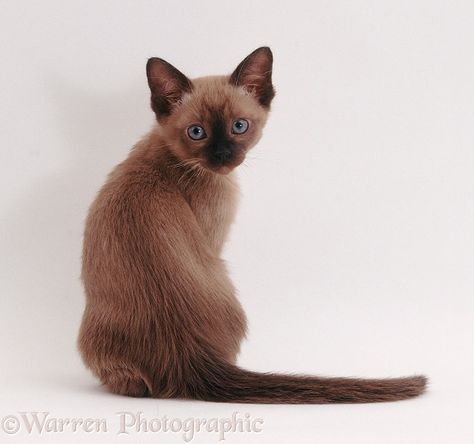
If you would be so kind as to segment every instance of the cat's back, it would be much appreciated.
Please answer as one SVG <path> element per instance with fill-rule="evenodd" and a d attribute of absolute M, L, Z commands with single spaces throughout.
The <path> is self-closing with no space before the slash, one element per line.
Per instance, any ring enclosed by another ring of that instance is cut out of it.
<path fill-rule="evenodd" d="M 154 158 L 139 145 L 130 154 L 126 159 L 115 167 L 108 176 L 107 180 L 98 193 L 89 210 L 89 215 L 86 225 L 90 224 L 96 217 L 106 224 L 112 224 L 119 221 L 124 217 L 131 219 L 144 218 L 152 205 L 155 210 L 161 208 L 166 209 L 173 205 L 179 206 L 183 204 L 184 200 L 178 190 L 166 175 L 158 157 Z M 153 216 L 158 217 L 159 213 Z"/>
<path fill-rule="evenodd" d="M 86 221 L 84 235 L 82 276 L 85 281 L 100 279 L 99 273 L 120 272 L 122 266 L 131 261 L 147 257 L 151 245 L 164 240 L 173 232 L 177 221 L 188 205 L 183 197 L 154 163 L 137 156 L 132 155 L 112 170 L 90 207 Z"/>

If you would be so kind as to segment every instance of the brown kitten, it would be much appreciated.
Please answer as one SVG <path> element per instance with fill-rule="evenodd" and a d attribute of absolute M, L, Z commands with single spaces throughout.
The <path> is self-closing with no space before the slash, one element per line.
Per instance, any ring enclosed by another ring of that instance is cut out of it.
<path fill-rule="evenodd" d="M 85 228 L 82 277 L 87 297 L 78 345 L 86 364 L 112 392 L 125 395 L 256 403 L 316 403 L 393 401 L 417 396 L 424 391 L 426 380 L 423 376 L 375 380 L 285 375 L 247 371 L 234 364 L 246 331 L 246 319 L 220 255 L 221 250 L 234 216 L 237 188 L 232 170 L 243 161 L 247 152 L 260 138 L 274 93 L 272 82 L 272 52 L 263 46 L 250 54 L 231 75 L 199 78 L 192 81 L 164 60 L 153 58 L 148 61 L 147 70 L 152 105 L 158 124 L 131 152 L 127 159 L 114 169 L 91 207 Z"/>

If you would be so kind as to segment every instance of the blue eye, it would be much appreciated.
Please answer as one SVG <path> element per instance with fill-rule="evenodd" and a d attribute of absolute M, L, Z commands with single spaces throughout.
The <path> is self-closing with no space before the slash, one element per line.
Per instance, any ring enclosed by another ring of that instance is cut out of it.
<path fill-rule="evenodd" d="M 196 125 L 192 125 L 187 129 L 187 133 L 190 138 L 194 140 L 200 140 L 205 138 L 206 134 L 204 130 L 201 126 Z"/>
<path fill-rule="evenodd" d="M 247 120 L 243 119 L 238 119 L 233 122 L 232 131 L 232 133 L 237 134 L 242 134 L 246 132 L 249 126 L 249 124 Z"/>

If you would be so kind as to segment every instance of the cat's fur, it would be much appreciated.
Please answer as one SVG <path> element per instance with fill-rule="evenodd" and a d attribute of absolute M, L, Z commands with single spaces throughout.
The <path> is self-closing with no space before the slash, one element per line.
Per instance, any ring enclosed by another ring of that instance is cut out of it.
<path fill-rule="evenodd" d="M 272 82 L 272 52 L 265 47 L 256 50 L 239 65 L 232 75 L 200 78 L 192 81 L 162 59 L 150 59 L 147 66 L 148 79 L 152 94 L 151 102 L 158 124 L 131 152 L 127 159 L 113 170 L 90 209 L 85 228 L 82 277 L 87 295 L 87 302 L 80 331 L 79 346 L 85 363 L 112 392 L 125 395 L 257 403 L 316 403 L 393 401 L 412 397 L 424 392 L 426 380 L 421 376 L 391 379 L 360 379 L 295 376 L 247 371 L 235 365 L 240 344 L 246 333 L 246 319 L 220 254 L 235 212 L 237 187 L 232 169 L 243 161 L 246 153 L 260 138 L 274 93 Z M 190 140 L 186 128 L 195 123 L 201 124 L 209 137 L 199 141 Z M 229 129 L 236 118 L 246 118 L 250 123 L 248 131 L 241 135 L 232 134 Z"/>

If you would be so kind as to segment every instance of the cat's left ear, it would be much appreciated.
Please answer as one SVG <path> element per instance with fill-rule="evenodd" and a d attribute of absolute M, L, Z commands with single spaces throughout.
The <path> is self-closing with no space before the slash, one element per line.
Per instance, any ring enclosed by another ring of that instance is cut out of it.
<path fill-rule="evenodd" d="M 272 72 L 273 56 L 269 47 L 260 47 L 247 56 L 237 67 L 230 77 L 230 83 L 237 86 L 242 86 L 249 92 L 254 95 L 261 105 L 268 109 L 275 93 L 272 83 Z"/>
<path fill-rule="evenodd" d="M 147 63 L 146 67 L 148 82 L 151 92 L 151 106 L 158 118 L 169 115 L 174 105 L 179 102 L 184 94 L 192 91 L 192 83 L 186 76 L 173 66 L 164 60 L 159 58 L 150 58 Z"/>

